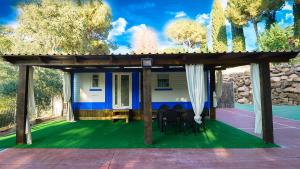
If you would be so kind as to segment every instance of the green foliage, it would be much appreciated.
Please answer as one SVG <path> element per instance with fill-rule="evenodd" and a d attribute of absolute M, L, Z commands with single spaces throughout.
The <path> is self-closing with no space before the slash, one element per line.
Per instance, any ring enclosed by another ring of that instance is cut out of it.
<path fill-rule="evenodd" d="M 206 27 L 199 23 L 195 21 L 186 19 L 178 19 L 169 24 L 166 29 L 166 36 L 172 41 L 177 44 L 181 45 L 185 47 L 189 50 L 199 47 L 203 50 L 207 45 L 207 40 L 206 35 L 207 37 L 207 31 Z"/>
<path fill-rule="evenodd" d="M 183 53 L 187 51 L 182 47 L 178 46 L 179 47 L 174 47 L 166 48 L 161 52 L 169 54 L 176 53 Z"/>
<path fill-rule="evenodd" d="M 20 7 L 21 13 L 18 20 L 19 26 L 13 38 L 14 45 L 11 53 L 43 54 L 60 53 L 72 53 L 76 54 L 95 53 L 109 53 L 109 49 L 110 45 L 107 41 L 108 32 L 111 28 L 111 12 L 108 6 L 98 1 L 93 1 L 93 3 L 85 3 L 78 5 L 71 1 L 49 0 L 43 0 L 39 3 L 35 3 L 25 4 Z"/>
<path fill-rule="evenodd" d="M 281 51 L 290 50 L 294 48 L 294 44 L 290 44 L 293 36 L 293 31 L 291 27 L 289 27 L 285 29 L 276 24 L 273 24 L 269 30 L 267 30 L 260 35 L 260 47 L 262 51 Z"/>
<path fill-rule="evenodd" d="M 49 106 L 51 102 L 51 98 L 54 96 L 61 96 L 62 94 L 62 90 L 63 86 L 62 81 L 62 74 L 56 71 L 56 70 L 41 68 L 35 68 L 34 81 L 34 85 L 36 101 L 39 108 L 45 110 Z"/>
<path fill-rule="evenodd" d="M 244 34 L 243 27 L 237 26 L 233 24 L 231 24 L 232 26 L 232 47 L 234 52 L 242 52 L 246 51 L 245 37 Z"/>
<path fill-rule="evenodd" d="M 276 11 L 278 10 L 284 5 L 285 1 L 286 0 L 264 0 L 263 3 L 263 8 L 264 12 L 263 16 L 266 20 L 266 29 L 270 29 L 272 24 L 274 24 L 276 21 Z"/>
<path fill-rule="evenodd" d="M 211 16 L 212 14 L 212 33 L 213 47 L 213 51 L 216 52 L 226 52 L 227 50 L 227 38 L 225 21 L 226 21 L 224 10 L 223 11 L 222 5 L 220 2 L 220 0 L 215 0 L 213 6 Z"/>
<path fill-rule="evenodd" d="M 226 13 L 227 18 L 236 25 L 238 26 L 242 26 L 247 25 L 249 21 L 256 22 L 256 23 L 260 21 L 261 20 L 261 16 L 263 12 L 263 1 L 266 1 L 264 0 L 228 0 L 227 6 Z"/>
<path fill-rule="evenodd" d="M 300 1 L 298 0 L 297 1 L 295 0 L 294 7 L 293 6 L 294 12 L 294 37 L 299 40 L 300 40 Z"/>
<path fill-rule="evenodd" d="M 8 37 L 8 36 L 11 32 L 11 29 L 8 28 L 0 25 L 0 54 L 2 54 L 6 53 L 10 51 L 12 46 L 12 43 Z"/>

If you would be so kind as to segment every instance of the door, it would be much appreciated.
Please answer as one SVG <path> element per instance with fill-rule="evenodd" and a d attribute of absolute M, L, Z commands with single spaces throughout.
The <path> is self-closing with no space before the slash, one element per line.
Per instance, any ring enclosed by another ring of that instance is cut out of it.
<path fill-rule="evenodd" d="M 131 109 L 132 107 L 132 80 L 131 73 L 114 73 L 113 76 L 113 109 Z"/>

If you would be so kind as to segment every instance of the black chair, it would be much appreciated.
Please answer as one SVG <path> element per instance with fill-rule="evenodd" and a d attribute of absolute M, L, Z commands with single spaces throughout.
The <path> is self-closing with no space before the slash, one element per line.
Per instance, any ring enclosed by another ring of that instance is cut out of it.
<path fill-rule="evenodd" d="M 173 110 L 180 114 L 181 116 L 185 111 L 185 110 L 182 105 L 178 104 L 177 104 L 171 109 Z"/>
<path fill-rule="evenodd" d="M 199 130 L 198 126 L 200 126 L 195 122 L 194 118 L 195 114 L 193 110 L 189 110 L 185 112 L 182 116 L 182 126 L 185 134 L 187 134 L 187 130 L 191 128 L 193 131 L 195 135 L 196 135 Z"/>
<path fill-rule="evenodd" d="M 168 110 L 162 113 L 162 131 L 166 133 L 167 133 L 168 128 L 171 126 L 175 127 L 175 131 L 177 134 L 177 131 L 180 126 L 180 113 L 171 109 L 172 110 Z"/>
<path fill-rule="evenodd" d="M 161 105 L 158 110 L 157 113 L 157 123 L 158 127 L 161 131 L 162 132 L 163 131 L 162 126 L 162 117 L 163 113 L 170 109 L 171 108 L 167 105 Z"/>

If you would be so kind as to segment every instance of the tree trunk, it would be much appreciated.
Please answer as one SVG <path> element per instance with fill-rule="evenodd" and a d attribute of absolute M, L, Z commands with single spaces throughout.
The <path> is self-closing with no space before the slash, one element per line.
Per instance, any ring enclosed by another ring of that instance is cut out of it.
<path fill-rule="evenodd" d="M 244 33 L 243 28 L 244 27 L 240 27 L 232 23 L 231 26 L 232 24 L 232 39 L 233 39 L 232 43 L 233 51 L 236 52 L 242 52 L 246 50 L 245 41 Z"/>
<path fill-rule="evenodd" d="M 272 11 L 267 17 L 266 24 L 266 28 L 268 31 L 271 27 L 276 21 L 276 11 Z"/>
<path fill-rule="evenodd" d="M 294 35 L 295 39 L 300 39 L 300 0 L 295 0 L 295 3 L 293 8 L 294 10 Z"/>

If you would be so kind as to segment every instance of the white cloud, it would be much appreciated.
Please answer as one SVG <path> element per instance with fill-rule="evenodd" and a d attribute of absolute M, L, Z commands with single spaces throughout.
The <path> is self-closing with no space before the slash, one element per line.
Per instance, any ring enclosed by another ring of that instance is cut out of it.
<path fill-rule="evenodd" d="M 285 20 L 294 19 L 294 17 L 293 13 L 287 13 L 285 16 Z"/>
<path fill-rule="evenodd" d="M 176 18 L 180 18 L 185 17 L 188 15 L 183 11 L 174 12 L 172 11 L 167 11 L 164 13 L 170 14 L 168 15 L 172 15 Z"/>
<path fill-rule="evenodd" d="M 291 11 L 293 10 L 292 4 L 288 3 L 290 2 L 285 2 L 285 4 L 282 9 L 282 10 L 286 10 Z"/>
<path fill-rule="evenodd" d="M 140 25 L 133 26 L 127 30 L 129 33 L 132 33 L 141 29 L 145 29 L 148 27 L 144 24 L 140 24 Z"/>
<path fill-rule="evenodd" d="M 186 16 L 188 15 L 183 11 L 178 11 L 180 12 L 176 12 L 175 18 L 187 17 Z"/>
<path fill-rule="evenodd" d="M 131 52 L 132 50 L 127 46 L 119 46 L 118 49 L 111 51 L 112 54 L 126 54 Z"/>
<path fill-rule="evenodd" d="M 196 17 L 196 21 L 197 21 L 202 24 L 207 25 L 209 25 L 210 21 L 210 15 L 205 13 L 203 14 L 198 14 Z"/>
<path fill-rule="evenodd" d="M 14 29 L 17 29 L 19 27 L 19 23 L 16 21 L 12 22 L 11 22 L 6 25 L 6 26 L 10 27 Z"/>
<path fill-rule="evenodd" d="M 127 21 L 123 18 L 118 18 L 116 21 L 112 22 L 112 27 L 113 27 L 111 31 L 109 32 L 108 39 L 110 40 L 114 38 L 116 36 L 123 35 L 121 34 L 125 33 L 127 24 Z"/>

